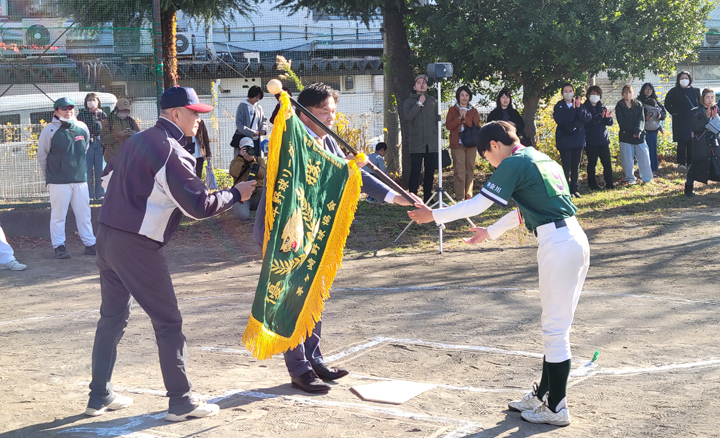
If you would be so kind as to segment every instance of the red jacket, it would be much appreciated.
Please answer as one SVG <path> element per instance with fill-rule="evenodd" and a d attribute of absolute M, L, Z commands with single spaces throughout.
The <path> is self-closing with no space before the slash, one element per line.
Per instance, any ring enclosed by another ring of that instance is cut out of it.
<path fill-rule="evenodd" d="M 476 108 L 469 109 L 464 119 L 460 119 L 460 110 L 458 106 L 454 104 L 448 111 L 445 124 L 446 128 L 450 131 L 449 146 L 451 149 L 464 148 L 459 142 L 459 134 L 461 130 L 461 125 L 464 124 L 466 128 L 468 128 L 475 124 L 475 126 L 480 126 L 479 115 Z"/>

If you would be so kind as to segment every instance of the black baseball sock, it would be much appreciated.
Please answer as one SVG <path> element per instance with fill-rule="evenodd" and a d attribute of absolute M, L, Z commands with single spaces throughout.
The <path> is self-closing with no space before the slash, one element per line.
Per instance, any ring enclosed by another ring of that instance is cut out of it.
<path fill-rule="evenodd" d="M 548 364 L 543 357 L 543 369 L 541 379 L 538 387 L 537 396 L 541 401 L 545 394 L 549 389 Z"/>
<path fill-rule="evenodd" d="M 548 405 L 553 412 L 556 412 L 556 409 L 559 403 L 566 397 L 567 385 L 571 369 L 571 359 L 558 363 L 547 363 L 547 367 L 549 380 L 549 392 Z"/>

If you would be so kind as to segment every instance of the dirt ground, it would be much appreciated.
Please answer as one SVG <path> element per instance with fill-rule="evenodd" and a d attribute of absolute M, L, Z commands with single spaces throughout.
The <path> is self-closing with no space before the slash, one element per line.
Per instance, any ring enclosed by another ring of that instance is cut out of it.
<path fill-rule="evenodd" d="M 199 228 L 183 227 L 166 251 L 185 323 L 189 355 L 189 372 L 196 393 L 221 405 L 219 416 L 176 424 L 163 420 L 167 406 L 150 319 L 136 306 L 120 346 L 113 379 L 117 390 L 134 398 L 134 406 L 93 419 L 85 417 L 93 338 L 100 300 L 98 272 L 93 257 L 81 256 L 82 245 L 75 235 L 68 240 L 71 260 L 54 260 L 48 238 L 10 237 L 18 259 L 29 266 L 25 272 L 0 271 L 0 437 L 295 437 L 580 437 L 681 437 L 717 435 L 720 391 L 718 267 L 720 263 L 720 210 L 698 209 L 675 216 L 630 222 L 611 229 L 586 227 L 591 247 L 591 266 L 571 335 L 574 369 L 568 392 L 572 424 L 565 428 L 528 424 L 507 409 L 507 401 L 523 396 L 540 375 L 542 353 L 535 241 L 531 236 L 524 244 L 507 241 L 449 250 L 445 252 L 384 249 L 360 252 L 349 249 L 323 313 L 323 352 L 329 363 L 351 370 L 327 395 L 311 396 L 292 389 L 281 355 L 262 362 L 251 357 L 240 343 L 260 269 L 259 256 L 245 226 L 230 230 L 222 220 Z M 438 386 L 401 405 L 364 402 L 349 387 L 386 379 L 431 383 Z M 597 367 L 582 367 L 599 350 Z"/>

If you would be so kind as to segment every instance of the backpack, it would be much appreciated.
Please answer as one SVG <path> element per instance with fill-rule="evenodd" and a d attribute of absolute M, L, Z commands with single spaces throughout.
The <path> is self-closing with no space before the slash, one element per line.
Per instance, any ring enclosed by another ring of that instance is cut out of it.
<path fill-rule="evenodd" d="M 645 131 L 656 131 L 660 128 L 661 124 L 660 117 L 660 111 L 658 107 L 654 107 L 650 105 L 644 104 L 645 113 L 651 115 L 651 119 L 645 121 Z"/>

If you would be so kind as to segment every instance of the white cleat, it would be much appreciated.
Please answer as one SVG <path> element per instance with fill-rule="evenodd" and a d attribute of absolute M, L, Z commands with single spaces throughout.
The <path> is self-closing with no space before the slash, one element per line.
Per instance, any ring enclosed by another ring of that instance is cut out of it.
<path fill-rule="evenodd" d="M 508 404 L 508 408 L 513 411 L 522 412 L 529 410 L 533 410 L 542 405 L 542 400 L 538 397 L 537 390 L 538 392 L 538 387 L 537 383 L 533 383 L 533 387 L 531 391 L 525 396 L 519 400 L 512 401 Z"/>
<path fill-rule="evenodd" d="M 569 411 L 567 407 L 566 397 L 557 405 L 557 412 L 552 411 L 547 404 L 547 397 L 545 397 L 543 403 L 533 411 L 526 411 L 521 413 L 522 419 L 531 423 L 544 424 L 549 424 L 557 426 L 565 426 L 569 425 L 571 421 Z"/>
<path fill-rule="evenodd" d="M 25 270 L 27 267 L 27 265 L 19 263 L 17 260 L 14 260 L 4 264 L 0 264 L 0 270 L 4 270 L 19 271 Z"/>
<path fill-rule="evenodd" d="M 195 406 L 193 410 L 185 414 L 178 415 L 168 412 L 165 418 L 167 421 L 178 422 L 184 421 L 193 418 L 202 418 L 216 415 L 220 409 L 217 404 L 209 404 L 194 397 L 192 401 Z"/>
<path fill-rule="evenodd" d="M 127 408 L 133 404 L 133 399 L 129 397 L 118 394 L 114 392 L 111 394 L 114 396 L 113 400 L 109 404 L 104 406 L 99 409 L 96 409 L 89 407 L 86 408 L 85 415 L 96 417 L 102 415 L 107 411 L 111 411 L 123 409 Z"/>

